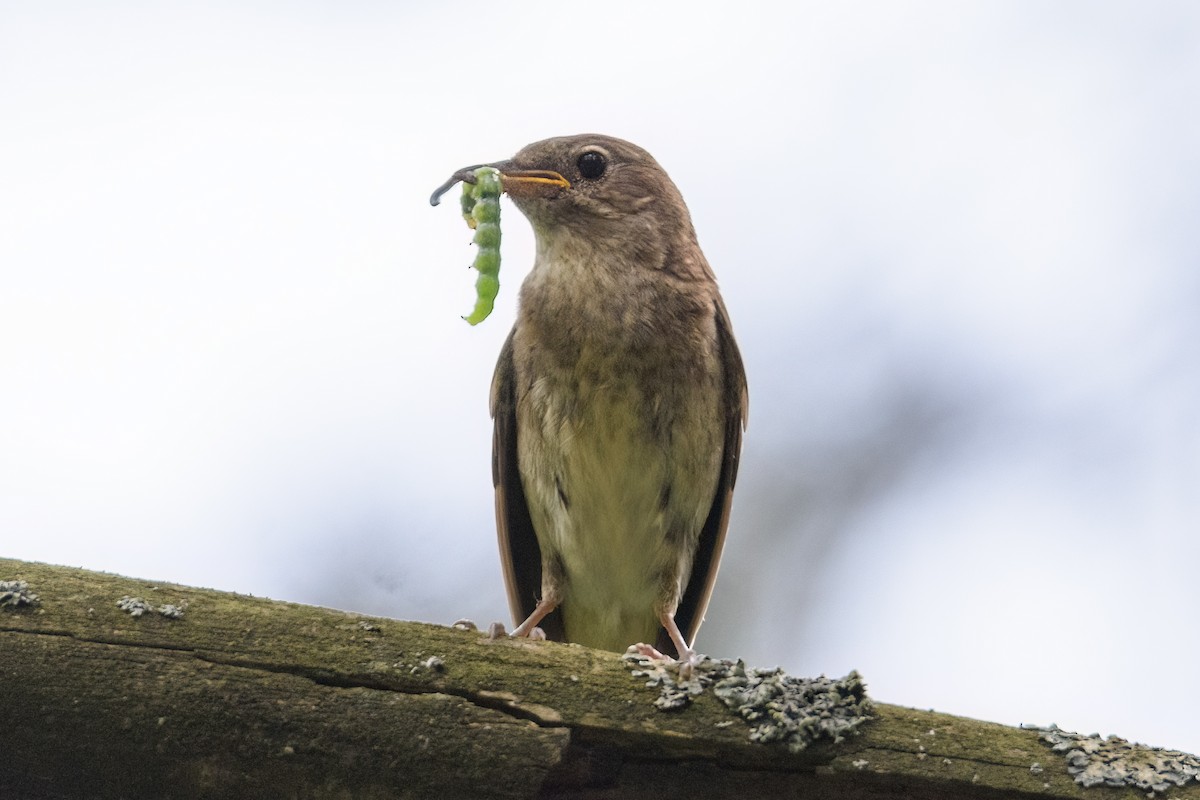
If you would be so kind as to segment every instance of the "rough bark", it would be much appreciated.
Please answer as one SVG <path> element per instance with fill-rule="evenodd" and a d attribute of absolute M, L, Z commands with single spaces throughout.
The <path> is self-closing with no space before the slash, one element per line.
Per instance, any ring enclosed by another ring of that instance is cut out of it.
<path fill-rule="evenodd" d="M 489 639 L 473 632 L 0 558 L 0 580 L 25 580 L 37 602 L 0 604 L 0 798 L 366 798 L 871 797 L 946 798 L 1085 797 L 1062 762 L 1032 731 L 882 704 L 858 737 L 798 753 L 749 741 L 746 726 L 707 693 L 682 712 L 661 713 L 653 704 L 656 693 L 631 676 L 615 654 L 553 643 Z M 151 608 L 138 617 L 117 605 L 125 597 L 138 598 Z M 1106 798 L 1145 797 L 1135 789 L 1109 789 Z M 179 619 L 156 611 L 166 604 L 185 607 Z M 1200 797 L 1195 784 L 1173 796 Z"/>

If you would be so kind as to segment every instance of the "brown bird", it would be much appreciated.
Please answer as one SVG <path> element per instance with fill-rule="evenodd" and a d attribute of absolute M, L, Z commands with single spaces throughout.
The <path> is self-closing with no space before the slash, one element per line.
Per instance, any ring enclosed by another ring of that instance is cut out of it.
<path fill-rule="evenodd" d="M 512 159 L 488 165 L 500 171 L 502 187 L 533 226 L 536 242 L 535 264 L 521 287 L 517 320 L 500 354 L 492 384 L 490 406 L 494 421 L 493 470 L 500 549 L 516 635 L 529 635 L 539 628 L 550 638 L 620 652 L 633 642 L 656 642 L 659 649 L 690 662 L 695 656 L 692 644 L 710 599 L 727 528 L 748 404 L 743 365 L 713 273 L 698 244 L 688 210 L 675 184 L 646 150 L 609 136 L 587 134 L 543 140 L 524 147 Z M 458 171 L 433 199 L 459 180 L 472 181 L 474 167 Z"/>

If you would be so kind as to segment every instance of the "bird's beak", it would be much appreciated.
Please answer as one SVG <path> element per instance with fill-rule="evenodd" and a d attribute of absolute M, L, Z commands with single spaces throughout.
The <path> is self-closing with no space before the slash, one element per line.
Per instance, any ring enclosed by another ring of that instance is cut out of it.
<path fill-rule="evenodd" d="M 547 170 L 525 169 L 515 167 L 509 160 L 490 164 L 475 165 L 458 170 L 432 194 L 430 201 L 431 205 L 438 205 L 443 195 L 459 182 L 474 183 L 476 179 L 474 173 L 479 167 L 487 166 L 497 169 L 500 173 L 502 190 L 514 197 L 551 197 L 561 189 L 570 188 L 570 182 L 558 172 Z"/>
<path fill-rule="evenodd" d="M 558 172 L 548 170 L 526 169 L 519 168 L 508 161 L 490 165 L 499 170 L 503 190 L 511 196 L 516 198 L 535 197 L 553 197 L 559 190 L 571 188 L 570 182 Z"/>

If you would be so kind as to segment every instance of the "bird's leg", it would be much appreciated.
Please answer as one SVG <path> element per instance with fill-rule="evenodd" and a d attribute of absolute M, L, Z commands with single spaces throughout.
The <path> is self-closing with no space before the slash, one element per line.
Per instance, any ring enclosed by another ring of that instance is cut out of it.
<path fill-rule="evenodd" d="M 550 594 L 546 594 L 538 602 L 533 611 L 512 633 L 512 637 L 527 637 L 533 639 L 545 639 L 545 634 L 537 626 L 543 619 L 557 608 L 558 604 L 557 598 Z"/>
<path fill-rule="evenodd" d="M 693 674 L 695 666 L 699 663 L 699 657 L 695 650 L 689 646 L 675 621 L 673 612 L 663 611 L 660 614 L 660 622 L 676 648 L 681 679 L 690 680 Z M 637 653 L 645 657 L 665 661 L 672 660 L 649 644 L 640 643 L 634 646 Z"/>
<path fill-rule="evenodd" d="M 676 623 L 672 612 L 664 611 L 660 615 L 660 621 L 675 645 L 678 655 L 678 661 L 680 665 L 680 677 L 684 680 L 690 680 L 696 666 L 699 662 L 699 656 L 686 640 Z"/>

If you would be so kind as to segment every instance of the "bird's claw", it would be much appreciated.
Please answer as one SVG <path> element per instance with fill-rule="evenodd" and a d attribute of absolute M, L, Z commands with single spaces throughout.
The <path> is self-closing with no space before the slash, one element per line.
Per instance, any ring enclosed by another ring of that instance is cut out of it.
<path fill-rule="evenodd" d="M 638 643 L 629 647 L 627 652 L 656 662 L 664 667 L 674 668 L 678 670 L 680 681 L 690 681 L 694 675 L 697 666 L 703 657 L 690 648 L 677 659 L 663 653 L 653 646 L 645 643 Z"/>
<path fill-rule="evenodd" d="M 501 622 L 493 622 L 488 626 L 487 636 L 489 640 L 494 640 L 509 637 L 505 625 Z M 523 634 L 518 631 L 514 631 L 511 635 L 512 638 L 526 638 L 533 641 L 543 641 L 547 639 L 545 632 L 539 627 L 533 627 L 527 634 Z"/>
<path fill-rule="evenodd" d="M 658 661 L 673 661 L 670 657 L 662 653 L 654 646 L 644 643 L 638 643 L 630 646 L 629 650 L 643 657 Z"/>

